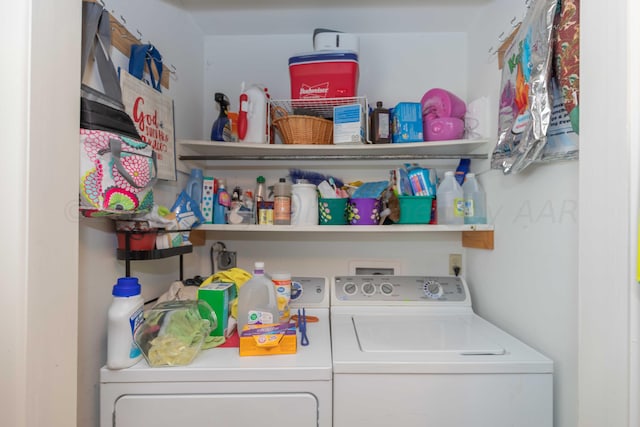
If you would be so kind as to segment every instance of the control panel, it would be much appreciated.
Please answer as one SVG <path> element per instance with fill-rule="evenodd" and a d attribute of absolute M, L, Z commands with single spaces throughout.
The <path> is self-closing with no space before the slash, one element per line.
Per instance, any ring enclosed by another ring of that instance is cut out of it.
<path fill-rule="evenodd" d="M 324 307 L 329 308 L 329 292 L 328 279 L 324 277 L 292 277 L 291 296 L 290 305 L 294 307 L 303 307 L 307 308 L 314 307 L 320 308 Z"/>
<path fill-rule="evenodd" d="M 462 277 L 450 276 L 414 276 L 354 275 L 352 276 L 335 276 L 333 284 L 333 296 L 337 301 L 346 302 L 390 302 L 394 301 L 403 302 L 438 301 L 455 302 L 465 302 L 467 298 L 467 286 Z"/>

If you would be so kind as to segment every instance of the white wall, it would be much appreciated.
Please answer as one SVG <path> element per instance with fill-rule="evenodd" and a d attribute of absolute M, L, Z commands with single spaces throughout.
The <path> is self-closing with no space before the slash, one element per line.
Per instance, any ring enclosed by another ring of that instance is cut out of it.
<path fill-rule="evenodd" d="M 578 162 L 572 161 L 532 167 L 518 175 L 504 176 L 501 171 L 489 169 L 489 161 L 476 165 L 480 181 L 487 193 L 488 199 L 489 220 L 495 224 L 495 251 L 467 250 L 467 274 L 475 297 L 474 305 L 477 312 L 554 360 L 554 426 L 578 426 L 577 402 L 578 398 L 577 368 L 578 350 L 578 193 Z M 518 22 L 523 18 L 524 9 L 521 3 L 508 0 L 501 0 L 490 3 L 473 28 L 470 43 L 470 63 L 475 65 L 469 69 L 470 90 L 474 97 L 489 96 L 491 109 L 489 117 L 496 118 L 489 123 L 493 135 L 497 134 L 497 112 L 500 77 L 497 55 L 489 53 L 489 46 L 495 51 L 502 43 L 498 38 L 502 32 L 506 38 L 512 31 L 511 21 Z M 496 25 L 485 25 L 488 16 L 491 20 Z"/>
<path fill-rule="evenodd" d="M 4 100 L 0 109 L 0 114 L 4 135 L 3 154 L 0 158 L 0 173 L 3 199 L 5 204 L 0 286 L 3 296 L 0 305 L 0 321 L 4 343 L 0 352 L 0 409 L 3 425 L 20 427 L 48 425 L 65 426 L 75 425 L 76 412 L 77 306 L 77 223 L 75 214 L 77 207 L 77 120 L 70 119 L 78 116 L 77 87 L 80 28 L 59 26 L 66 20 L 80 22 L 79 2 L 67 0 L 54 3 L 34 0 L 3 4 L 3 15 L 12 19 L 4 19 L 0 31 L 4 42 L 0 48 L 0 53 L 9 66 L 3 68 L 0 85 Z"/>
<path fill-rule="evenodd" d="M 358 96 L 367 96 L 369 103 L 375 106 L 376 101 L 381 100 L 389 108 L 401 101 L 419 102 L 426 91 L 435 87 L 444 87 L 461 96 L 466 95 L 468 83 L 466 77 L 468 67 L 467 56 L 461 52 L 467 52 L 467 39 L 465 33 L 406 33 L 358 34 L 360 43 Z M 281 35 L 210 36 L 205 39 L 205 126 L 202 136 L 208 138 L 213 120 L 218 116 L 218 110 L 213 100 L 214 92 L 222 91 L 231 99 L 230 111 L 238 111 L 238 99 L 242 82 L 262 84 L 269 88 L 272 99 L 291 99 L 291 94 L 288 62 L 290 57 L 313 51 L 311 40 L 312 29 L 306 34 Z M 443 59 L 446 52 L 462 53 L 447 56 Z"/>

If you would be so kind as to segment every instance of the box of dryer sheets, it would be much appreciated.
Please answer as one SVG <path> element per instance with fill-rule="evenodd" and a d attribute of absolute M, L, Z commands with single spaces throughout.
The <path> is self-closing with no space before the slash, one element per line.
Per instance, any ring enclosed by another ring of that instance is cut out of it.
<path fill-rule="evenodd" d="M 421 142 L 424 140 L 423 133 L 422 112 L 420 103 L 412 102 L 400 102 L 390 111 L 392 124 L 392 143 Z"/>
<path fill-rule="evenodd" d="M 215 329 L 210 332 L 210 336 L 224 336 L 228 337 L 232 331 L 228 330 L 229 325 L 230 307 L 231 303 L 236 297 L 236 287 L 234 283 L 222 282 L 213 282 L 198 288 L 198 299 L 203 300 L 209 304 L 215 313 L 217 318 L 217 325 Z"/>
<path fill-rule="evenodd" d="M 365 143 L 365 131 L 366 121 L 364 107 L 359 103 L 354 104 L 334 106 L 334 121 L 333 144 L 356 144 Z"/>
<path fill-rule="evenodd" d="M 275 355 L 282 354 L 293 354 L 297 352 L 297 343 L 296 324 L 292 322 L 288 323 L 257 325 L 246 325 L 240 334 L 239 355 L 244 356 Z"/>

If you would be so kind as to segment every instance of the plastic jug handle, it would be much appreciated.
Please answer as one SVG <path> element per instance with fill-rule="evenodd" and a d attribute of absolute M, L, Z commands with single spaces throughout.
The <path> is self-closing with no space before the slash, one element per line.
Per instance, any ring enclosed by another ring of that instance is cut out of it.
<path fill-rule="evenodd" d="M 291 200 L 291 219 L 292 221 L 297 218 L 298 215 L 300 210 L 301 202 L 301 196 L 297 193 L 292 193 Z"/>
<path fill-rule="evenodd" d="M 239 100 L 240 106 L 239 110 L 238 123 L 238 136 L 240 140 L 244 139 L 247 133 L 248 127 L 248 96 L 246 93 L 242 93 Z"/>

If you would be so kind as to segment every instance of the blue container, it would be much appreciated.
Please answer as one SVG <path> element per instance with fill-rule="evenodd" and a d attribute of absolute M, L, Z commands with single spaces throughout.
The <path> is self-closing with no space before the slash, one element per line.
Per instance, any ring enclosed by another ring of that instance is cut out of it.
<path fill-rule="evenodd" d="M 416 102 L 402 102 L 397 104 L 394 108 L 390 110 L 392 125 L 392 143 L 421 142 L 424 140 L 421 104 Z"/>
<path fill-rule="evenodd" d="M 203 173 L 202 169 L 197 168 L 193 168 L 191 171 L 190 177 L 186 185 L 185 190 L 186 192 L 193 201 L 196 202 L 198 207 L 200 207 L 202 200 L 203 177 Z"/>

